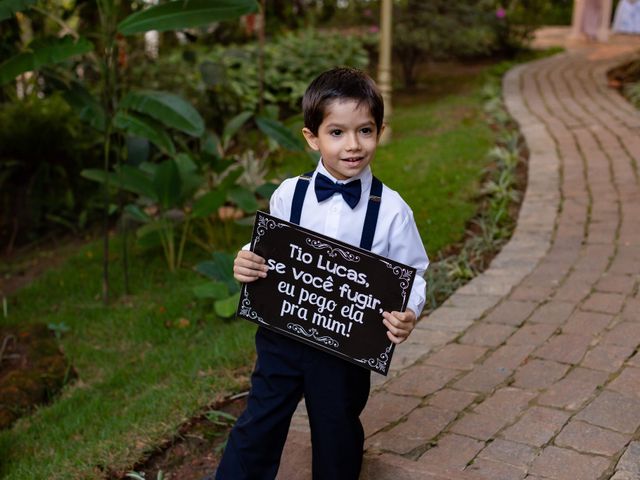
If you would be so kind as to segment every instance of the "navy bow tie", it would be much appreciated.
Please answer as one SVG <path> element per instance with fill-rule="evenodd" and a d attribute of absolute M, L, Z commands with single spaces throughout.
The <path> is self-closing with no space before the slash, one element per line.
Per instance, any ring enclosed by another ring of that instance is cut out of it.
<path fill-rule="evenodd" d="M 353 209 L 359 202 L 361 195 L 361 180 L 357 179 L 348 183 L 338 183 L 334 182 L 323 174 L 317 173 L 315 181 L 315 192 L 319 203 L 329 198 L 334 194 L 337 193 L 341 194 L 346 203 Z"/>

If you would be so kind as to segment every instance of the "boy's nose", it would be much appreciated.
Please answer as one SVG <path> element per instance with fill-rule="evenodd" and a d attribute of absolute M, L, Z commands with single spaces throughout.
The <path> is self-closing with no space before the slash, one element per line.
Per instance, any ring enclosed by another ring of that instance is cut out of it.
<path fill-rule="evenodd" d="M 350 135 L 348 138 L 348 142 L 346 148 L 349 151 L 357 150 L 361 147 L 360 146 L 358 139 L 356 135 Z"/>

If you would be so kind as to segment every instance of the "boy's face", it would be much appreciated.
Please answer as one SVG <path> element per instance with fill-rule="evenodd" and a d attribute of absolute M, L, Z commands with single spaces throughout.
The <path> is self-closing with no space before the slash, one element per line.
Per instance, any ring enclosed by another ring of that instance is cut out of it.
<path fill-rule="evenodd" d="M 358 102 L 354 100 L 335 100 L 327 105 L 324 118 L 318 129 L 317 136 L 306 127 L 302 131 L 309 145 L 312 149 L 320 152 L 325 167 L 332 176 L 339 180 L 346 180 L 362 172 L 373 159 L 381 131 L 377 132 L 375 121 L 365 103 L 358 106 Z"/>

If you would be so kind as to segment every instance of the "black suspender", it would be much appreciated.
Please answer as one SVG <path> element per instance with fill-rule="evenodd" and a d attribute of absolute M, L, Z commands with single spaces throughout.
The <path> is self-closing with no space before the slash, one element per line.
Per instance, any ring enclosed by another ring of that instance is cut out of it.
<path fill-rule="evenodd" d="M 360 247 L 367 250 L 371 250 L 375 233 L 380 207 L 381 198 L 383 187 L 383 183 L 374 176 L 372 182 L 361 239 Z M 290 217 L 290 223 L 299 224 L 305 197 L 311 179 L 314 172 L 312 171 L 299 176 L 294 192 Z"/>
<path fill-rule="evenodd" d="M 372 180 L 369 199 L 361 238 L 360 247 L 370 251 L 372 247 L 380 206 L 383 185 L 381 181 L 374 176 Z"/>
<path fill-rule="evenodd" d="M 311 179 L 314 172 L 312 171 L 299 176 L 295 189 L 292 203 L 292 207 L 290 217 L 290 222 L 299 225 L 304 199 Z"/>

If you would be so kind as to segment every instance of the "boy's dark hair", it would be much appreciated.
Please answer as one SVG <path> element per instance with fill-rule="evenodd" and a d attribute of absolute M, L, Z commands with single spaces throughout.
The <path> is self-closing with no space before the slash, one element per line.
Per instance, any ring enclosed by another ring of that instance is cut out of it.
<path fill-rule="evenodd" d="M 380 92 L 374 81 L 364 72 L 355 68 L 339 67 L 324 72 L 314 79 L 307 88 L 302 100 L 302 104 L 305 126 L 317 137 L 319 127 L 324 118 L 327 104 L 334 100 L 355 100 L 359 106 L 364 103 L 368 106 L 370 112 L 375 121 L 378 135 L 381 131 L 384 115 L 384 103 Z"/>

